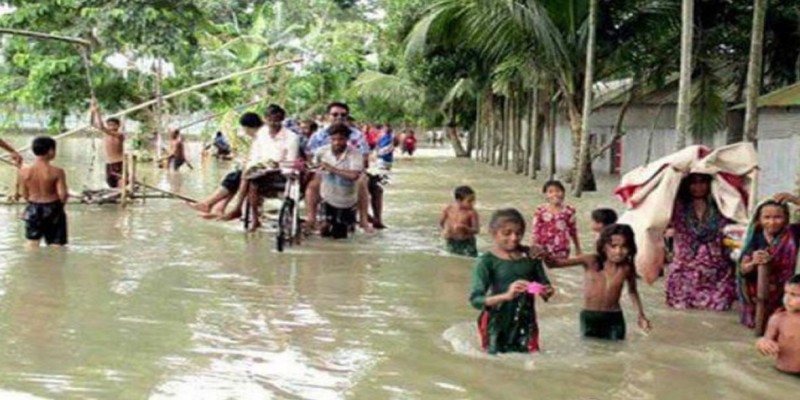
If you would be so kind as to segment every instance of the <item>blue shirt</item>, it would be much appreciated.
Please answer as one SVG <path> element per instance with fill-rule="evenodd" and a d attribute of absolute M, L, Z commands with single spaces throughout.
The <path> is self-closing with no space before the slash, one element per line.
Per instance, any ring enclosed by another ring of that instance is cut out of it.
<path fill-rule="evenodd" d="M 393 163 L 394 141 L 393 135 L 390 133 L 381 136 L 377 143 L 377 155 L 379 159 L 386 163 Z"/>
<path fill-rule="evenodd" d="M 319 148 L 330 144 L 329 126 L 325 128 L 320 130 L 313 134 L 306 144 L 306 154 L 315 154 Z M 363 134 L 358 129 L 350 127 L 351 132 L 348 141 L 349 146 L 355 148 L 362 155 L 366 155 L 370 154 L 371 150 Z"/>

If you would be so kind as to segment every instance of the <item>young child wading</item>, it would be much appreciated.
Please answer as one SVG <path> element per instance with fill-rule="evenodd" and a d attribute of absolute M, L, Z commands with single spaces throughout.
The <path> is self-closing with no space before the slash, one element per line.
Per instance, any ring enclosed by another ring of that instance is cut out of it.
<path fill-rule="evenodd" d="M 543 187 L 543 192 L 547 200 L 547 204 L 540 205 L 535 209 L 532 225 L 531 246 L 543 247 L 546 252 L 556 258 L 564 259 L 570 256 L 570 238 L 574 243 L 576 253 L 580 254 L 581 250 L 577 232 L 576 217 L 576 209 L 569 205 L 564 204 L 565 188 L 559 181 L 547 181 Z"/>
<path fill-rule="evenodd" d="M 783 301 L 785 309 L 775 313 L 770 317 L 765 334 L 756 344 L 757 349 L 764 355 L 776 357 L 776 369 L 800 377 L 800 274 L 797 274 L 787 281 L 784 287 Z"/>
<path fill-rule="evenodd" d="M 638 312 L 638 326 L 647 332 L 651 327 L 650 321 L 646 318 L 637 289 L 634 262 L 636 251 L 633 231 L 628 225 L 614 224 L 603 229 L 597 242 L 596 254 L 588 254 L 565 260 L 556 258 L 549 254 L 545 256 L 547 264 L 552 268 L 560 268 L 578 265 L 583 265 L 585 269 L 584 296 L 584 307 L 580 315 L 581 332 L 583 336 L 614 340 L 623 340 L 627 332 L 619 301 L 626 281 L 631 299 Z"/>
<path fill-rule="evenodd" d="M 448 252 L 455 254 L 473 257 L 478 257 L 475 235 L 479 234 L 479 219 L 478 214 L 474 208 L 476 197 L 475 193 L 472 188 L 465 186 L 458 186 L 454 192 L 455 202 L 447 206 L 444 210 L 439 223 L 442 230 L 442 234 L 445 239 Z"/>
<path fill-rule="evenodd" d="M 36 155 L 36 159 L 32 165 L 23 167 L 18 171 L 18 183 L 21 194 L 28 203 L 23 218 L 26 222 L 26 230 L 25 234 L 29 247 L 38 247 L 41 239 L 44 239 L 47 245 L 60 246 L 67 244 L 67 219 L 64 209 L 68 196 L 65 173 L 62 169 L 51 165 L 50 161 L 54 159 L 56 154 L 56 142 L 50 137 L 36 137 L 32 145 L 32 151 Z"/>
<path fill-rule="evenodd" d="M 527 248 L 521 246 L 521 241 L 525 231 L 525 222 L 521 214 L 515 209 L 505 209 L 494 212 L 489 227 L 494 243 L 493 247 L 476 260 L 473 272 L 470 299 L 472 306 L 481 311 L 478 318 L 478 326 L 482 349 L 491 354 L 506 352 L 534 352 L 539 350 L 539 336 L 534 299 L 534 295 L 538 294 L 546 300 L 554 293 L 543 267 L 540 259 L 531 258 Z"/>

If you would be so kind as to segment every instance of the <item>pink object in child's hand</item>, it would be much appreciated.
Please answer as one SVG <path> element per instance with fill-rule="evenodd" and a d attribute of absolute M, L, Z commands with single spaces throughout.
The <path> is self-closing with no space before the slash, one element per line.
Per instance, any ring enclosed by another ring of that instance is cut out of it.
<path fill-rule="evenodd" d="M 527 292 L 530 294 L 538 295 L 544 293 L 547 287 L 537 282 L 530 282 L 527 288 Z"/>

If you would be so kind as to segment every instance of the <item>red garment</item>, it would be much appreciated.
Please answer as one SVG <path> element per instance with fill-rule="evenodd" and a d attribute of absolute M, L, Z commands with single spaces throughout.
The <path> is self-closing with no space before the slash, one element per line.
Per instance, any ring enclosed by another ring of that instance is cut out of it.
<path fill-rule="evenodd" d="M 365 133 L 367 143 L 372 150 L 376 147 L 379 136 L 379 131 L 373 128 L 371 128 L 367 130 L 366 135 Z"/>
<path fill-rule="evenodd" d="M 561 211 L 555 214 L 549 211 L 548 205 L 540 205 L 535 209 L 531 230 L 533 236 L 536 244 L 544 248 L 553 258 L 560 259 L 565 259 L 569 257 L 570 251 L 570 239 L 577 236 L 576 214 L 576 210 L 573 206 L 565 205 L 562 207 Z"/>
<path fill-rule="evenodd" d="M 412 136 L 407 136 L 405 139 L 404 144 L 404 148 L 408 151 L 414 151 L 416 148 L 416 141 L 417 143 L 416 137 Z"/>

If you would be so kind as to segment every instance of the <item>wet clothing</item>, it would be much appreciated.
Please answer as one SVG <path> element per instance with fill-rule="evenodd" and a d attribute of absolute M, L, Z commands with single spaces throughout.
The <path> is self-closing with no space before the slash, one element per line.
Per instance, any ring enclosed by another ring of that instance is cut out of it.
<path fill-rule="evenodd" d="M 394 159 L 394 141 L 393 136 L 390 132 L 380 137 L 377 142 L 377 157 L 378 167 L 387 170 L 391 169 L 392 164 Z"/>
<path fill-rule="evenodd" d="M 402 151 L 412 156 L 416 149 L 416 138 L 413 136 L 406 136 L 406 137 L 403 142 L 403 146 Z"/>
<path fill-rule="evenodd" d="M 182 165 L 184 165 L 186 161 L 184 158 L 179 158 L 174 156 L 170 156 L 169 159 L 169 165 L 170 169 L 174 171 L 178 171 Z"/>
<path fill-rule="evenodd" d="M 767 296 L 765 303 L 765 322 L 777 310 L 783 306 L 784 285 L 794 274 L 800 240 L 800 224 L 792 224 L 784 228 L 782 232 L 776 235 L 772 242 L 768 243 L 762 231 L 754 220 L 748 230 L 740 257 L 751 256 L 756 250 L 765 250 L 770 254 Z M 755 326 L 755 315 L 757 299 L 757 281 L 758 275 L 757 268 L 747 274 L 742 274 L 739 267 L 738 282 L 738 287 L 741 304 L 741 323 L 751 328 Z"/>
<path fill-rule="evenodd" d="M 564 205 L 558 213 L 552 213 L 547 205 L 540 205 L 535 209 L 531 227 L 531 233 L 537 245 L 541 246 L 549 254 L 556 259 L 565 259 L 569 257 L 570 251 L 570 239 L 577 236 L 577 231 L 576 218 L 577 212 L 575 208 L 569 205 Z"/>
<path fill-rule="evenodd" d="M 220 185 L 224 188 L 230 193 L 236 193 L 240 187 L 242 174 L 242 170 L 235 170 L 225 175 Z"/>
<path fill-rule="evenodd" d="M 348 233 L 357 221 L 355 208 L 341 208 L 335 207 L 325 202 L 322 203 L 323 220 L 327 222 L 327 227 L 320 233 L 324 237 L 331 237 L 335 239 L 342 239 L 347 238 Z"/>
<path fill-rule="evenodd" d="M 110 163 L 106 163 L 106 182 L 110 188 L 118 188 L 120 182 L 122 178 L 123 170 L 123 163 L 121 160 L 120 162 Z"/>
<path fill-rule="evenodd" d="M 626 328 L 623 311 L 604 311 L 582 310 L 580 314 L 580 327 L 582 336 L 596 338 L 612 340 L 625 340 Z"/>
<path fill-rule="evenodd" d="M 454 254 L 472 257 L 477 257 L 478 253 L 476 243 L 476 239 L 473 235 L 473 237 L 467 239 L 461 240 L 451 239 L 447 239 L 446 243 L 446 247 L 448 252 Z"/>
<path fill-rule="evenodd" d="M 59 201 L 48 203 L 41 203 L 29 202 L 24 212 L 23 217 L 25 221 L 25 237 L 29 240 L 39 240 L 44 239 L 47 245 L 66 245 L 68 240 L 67 231 L 67 219 L 63 204 Z"/>
<path fill-rule="evenodd" d="M 734 265 L 722 243 L 724 226 L 730 222 L 719 211 L 714 201 L 710 199 L 706 213 L 701 222 L 697 217 L 691 202 L 675 202 L 671 225 L 675 229 L 674 240 L 674 253 L 672 263 L 667 267 L 666 300 L 668 306 L 679 309 L 701 309 L 718 311 L 729 310 L 736 296 L 735 285 Z"/>
<path fill-rule="evenodd" d="M 472 306 L 481 311 L 478 318 L 478 327 L 482 348 L 490 354 L 509 352 L 534 352 L 539 350 L 539 333 L 536 316 L 534 296 L 527 293 L 520 294 L 513 300 L 490 307 L 486 306 L 486 297 L 505 293 L 514 281 L 521 279 L 546 285 L 551 285 L 540 259 L 523 258 L 518 260 L 502 260 L 490 252 L 486 252 L 476 259 L 473 270 L 471 293 L 469 299 Z"/>
<path fill-rule="evenodd" d="M 329 172 L 320 171 L 321 182 L 320 193 L 323 200 L 333 206 L 339 208 L 350 208 L 356 205 L 358 200 L 357 180 L 351 180 Z M 348 146 L 343 153 L 338 155 L 334 154 L 331 146 L 327 145 L 319 149 L 315 155 L 315 164 L 326 163 L 338 169 L 353 171 L 363 171 L 364 164 L 363 158 L 357 151 Z"/>

